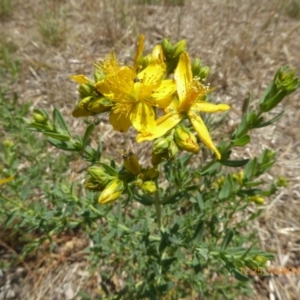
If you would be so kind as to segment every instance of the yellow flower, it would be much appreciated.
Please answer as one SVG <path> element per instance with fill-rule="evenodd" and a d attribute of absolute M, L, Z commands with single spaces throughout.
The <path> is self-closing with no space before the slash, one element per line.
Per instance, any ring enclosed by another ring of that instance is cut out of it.
<path fill-rule="evenodd" d="M 177 89 L 178 99 L 174 99 L 170 105 L 166 110 L 167 113 L 156 121 L 156 126 L 155 131 L 146 133 L 144 132 L 137 135 L 136 142 L 141 142 L 147 140 L 152 140 L 162 136 L 182 121 L 186 117 L 189 119 L 200 138 L 207 147 L 214 151 L 218 159 L 222 158 L 220 154 L 213 143 L 208 130 L 201 117 L 196 112 L 205 112 L 209 113 L 227 111 L 230 107 L 226 104 L 219 104 L 217 105 L 209 103 L 205 101 L 206 96 L 210 91 L 208 87 L 200 83 L 197 78 L 193 78 L 189 56 L 185 51 L 181 55 L 176 69 L 174 75 L 177 85 Z"/>
<path fill-rule="evenodd" d="M 176 89 L 175 80 L 163 80 L 166 66 L 161 59 L 160 50 L 162 49 L 157 47 L 153 50 L 152 61 L 147 67 L 140 71 L 140 66 L 138 62 L 142 54 L 144 46 L 144 37 L 141 36 L 138 44 L 133 67 L 124 66 L 120 68 L 117 64 L 115 56 L 111 55 L 110 57 L 103 65 L 105 69 L 106 77 L 96 84 L 96 89 L 103 95 L 114 103 L 110 116 L 110 121 L 116 131 L 126 132 L 131 125 L 139 132 L 152 132 L 156 128 L 154 107 L 159 107 L 164 109 L 169 105 L 172 100 L 172 95 Z"/>

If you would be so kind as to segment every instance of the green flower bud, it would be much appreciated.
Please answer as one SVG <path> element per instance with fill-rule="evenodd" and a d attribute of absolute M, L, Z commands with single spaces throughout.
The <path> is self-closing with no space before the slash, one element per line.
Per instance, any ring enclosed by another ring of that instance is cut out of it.
<path fill-rule="evenodd" d="M 292 92 L 296 90 L 299 86 L 299 82 L 300 84 L 299 78 L 295 78 L 295 70 L 289 72 L 288 67 L 284 67 L 284 68 L 279 69 L 275 76 L 275 84 L 277 88 L 277 89 L 284 90 L 288 92 Z"/>
<path fill-rule="evenodd" d="M 12 148 L 14 146 L 14 142 L 12 140 L 8 139 L 4 139 L 2 143 L 4 147 L 8 148 Z"/>
<path fill-rule="evenodd" d="M 106 112 L 110 110 L 112 105 L 113 105 L 111 101 L 104 97 L 100 97 L 100 98 L 95 99 L 88 103 L 87 107 L 86 107 L 88 111 L 92 112 L 93 113 L 99 113 Z"/>
<path fill-rule="evenodd" d="M 261 205 L 265 203 L 265 199 L 262 197 L 258 195 L 254 195 L 256 196 L 252 196 L 248 197 L 248 200 L 257 204 L 257 205 Z"/>
<path fill-rule="evenodd" d="M 155 193 L 157 190 L 157 188 L 155 182 L 151 181 L 147 181 L 142 184 L 141 188 L 145 193 L 150 194 L 150 195 Z"/>
<path fill-rule="evenodd" d="M 79 102 L 73 111 L 72 114 L 73 117 L 84 117 L 93 115 L 96 114 L 88 110 L 88 104 L 94 99 L 92 98 L 94 97 L 90 96 L 79 101 Z"/>
<path fill-rule="evenodd" d="M 288 186 L 288 182 L 287 178 L 283 177 L 282 178 L 281 176 L 277 178 L 277 186 L 280 187 L 286 187 Z"/>
<path fill-rule="evenodd" d="M 201 67 L 201 60 L 199 58 L 195 58 L 192 64 L 192 71 L 193 77 L 199 76 L 197 75 L 200 73 Z"/>
<path fill-rule="evenodd" d="M 178 148 L 174 141 L 173 140 L 170 144 L 170 147 L 168 149 L 168 158 L 172 159 L 173 158 L 178 154 Z"/>
<path fill-rule="evenodd" d="M 105 186 L 105 185 L 102 184 L 98 181 L 91 177 L 90 177 L 85 181 L 84 185 L 85 189 L 87 189 L 93 191 L 100 191 L 104 190 Z"/>
<path fill-rule="evenodd" d="M 130 151 L 129 152 L 124 154 L 123 157 L 123 162 L 126 170 L 131 173 L 135 175 L 137 175 L 141 173 L 141 167 L 138 160 L 137 156 Z"/>
<path fill-rule="evenodd" d="M 161 137 L 161 138 L 156 139 L 153 144 L 153 151 L 155 154 L 159 154 L 166 153 L 166 152 L 170 145 L 171 140 L 168 138 Z"/>
<path fill-rule="evenodd" d="M 106 186 L 109 182 L 110 181 L 114 179 L 115 177 L 108 175 L 106 171 L 102 168 L 97 166 L 92 166 L 88 168 L 88 172 L 92 178 L 102 185 Z"/>
<path fill-rule="evenodd" d="M 49 119 L 48 114 L 44 111 L 36 109 L 34 109 L 33 118 L 36 123 L 42 124 L 46 124 Z"/>
<path fill-rule="evenodd" d="M 198 77 L 202 80 L 208 79 L 206 78 L 209 76 L 210 72 L 210 68 L 208 66 L 204 66 L 204 68 L 203 66 L 198 74 Z"/>
<path fill-rule="evenodd" d="M 78 87 L 79 93 L 81 98 L 85 98 L 93 95 L 93 94 L 95 90 L 95 88 L 93 84 L 89 83 L 87 83 L 79 85 L 79 89 Z"/>
<path fill-rule="evenodd" d="M 260 266 L 264 266 L 266 263 L 268 259 L 265 257 L 260 255 L 256 255 L 254 258 L 255 261 L 259 263 Z"/>
<path fill-rule="evenodd" d="M 173 46 L 173 52 L 172 57 L 175 58 L 179 57 L 185 50 L 186 52 L 187 46 L 186 40 L 182 40 L 180 41 Z"/>
<path fill-rule="evenodd" d="M 145 181 L 149 180 L 153 180 L 157 179 L 159 175 L 159 172 L 156 167 L 155 169 L 154 167 L 152 168 L 148 168 L 144 170 L 143 170 L 142 174 Z"/>
<path fill-rule="evenodd" d="M 135 181 L 135 185 L 140 188 L 143 184 L 144 183 L 142 179 L 140 178 L 139 178 Z"/>
<path fill-rule="evenodd" d="M 282 101 L 284 97 L 290 94 L 296 90 L 300 85 L 300 81 L 298 77 L 295 77 L 295 71 L 290 71 L 289 73 L 288 67 L 283 67 L 278 70 L 272 83 L 268 87 L 265 93 L 260 101 L 260 110 L 263 112 L 267 112 L 271 110 L 276 106 Z"/>
<path fill-rule="evenodd" d="M 155 166 L 159 164 L 163 161 L 167 159 L 168 158 L 168 154 L 166 153 L 154 154 L 156 153 L 152 152 L 152 156 L 151 161 L 152 165 Z"/>
<path fill-rule="evenodd" d="M 98 202 L 101 204 L 107 204 L 117 200 L 122 193 L 124 189 L 124 183 L 122 180 L 118 179 L 114 179 L 107 185 L 99 197 Z"/>
<path fill-rule="evenodd" d="M 98 70 L 95 70 L 94 75 L 94 79 L 96 83 L 104 79 L 105 78 L 105 74 L 101 71 L 103 70 L 96 69 Z"/>
<path fill-rule="evenodd" d="M 169 40 L 165 38 L 165 40 L 164 38 L 161 44 L 163 51 L 164 55 L 168 58 L 170 57 L 173 51 L 173 46 Z"/>
<path fill-rule="evenodd" d="M 182 126 L 178 126 L 175 131 L 174 136 L 174 140 L 179 149 L 189 152 L 196 153 L 199 151 L 199 146 L 198 146 L 196 137 L 192 133 L 187 127 Z"/>

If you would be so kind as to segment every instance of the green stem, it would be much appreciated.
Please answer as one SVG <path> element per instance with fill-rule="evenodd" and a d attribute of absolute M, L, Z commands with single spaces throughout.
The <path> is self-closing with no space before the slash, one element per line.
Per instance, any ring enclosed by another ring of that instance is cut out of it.
<path fill-rule="evenodd" d="M 159 229 L 161 228 L 161 202 L 160 204 L 159 193 L 158 182 L 156 179 L 156 185 L 157 189 L 155 193 L 154 198 L 156 213 L 156 217 Z"/>

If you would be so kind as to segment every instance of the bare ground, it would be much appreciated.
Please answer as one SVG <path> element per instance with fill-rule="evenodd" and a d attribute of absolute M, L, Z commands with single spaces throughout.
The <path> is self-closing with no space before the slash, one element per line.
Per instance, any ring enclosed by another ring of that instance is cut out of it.
<path fill-rule="evenodd" d="M 253 94 L 253 105 L 271 80 L 278 68 L 288 64 L 300 72 L 300 19 L 291 17 L 288 13 L 288 1 L 272 0 L 208 0 L 204 1 L 186 0 L 184 6 L 165 5 L 142 5 L 132 0 L 74 1 L 25 1 L 15 0 L 11 16 L 0 21 L 0 35 L 15 45 L 17 50 L 15 54 L 21 61 L 21 75 L 16 88 L 20 96 L 20 101 L 32 101 L 32 108 L 60 108 L 65 115 L 69 115 L 77 101 L 76 85 L 68 79 L 69 75 L 81 73 L 92 75 L 92 66 L 94 62 L 105 57 L 112 48 L 116 51 L 120 61 L 130 62 L 138 35 L 142 32 L 146 37 L 146 48 L 149 49 L 163 38 L 168 37 L 173 41 L 187 39 L 188 49 L 191 56 L 200 56 L 204 64 L 211 66 L 212 72 L 210 83 L 218 88 L 213 94 L 216 102 L 229 103 L 232 107 L 227 119 L 225 131 L 233 130 L 240 119 L 243 100 L 249 91 Z M 279 107 L 277 111 L 285 110 L 285 116 L 273 126 L 252 133 L 252 143 L 242 152 L 237 150 L 233 155 L 240 158 L 253 157 L 266 148 L 270 148 L 278 152 L 278 161 L 267 177 L 271 181 L 279 175 L 286 177 L 289 182 L 288 188 L 282 189 L 264 205 L 265 211 L 253 229 L 258 231 L 262 248 L 276 254 L 276 259 L 271 265 L 276 268 L 288 266 L 300 268 L 300 246 L 299 242 L 300 220 L 299 200 L 300 196 L 300 162 L 299 158 L 300 146 L 300 133 L 296 126 L 300 118 L 298 98 L 300 93 L 298 92 L 287 98 Z M 19 291 L 19 299 L 71 299 L 81 287 L 87 287 L 96 294 L 100 277 L 96 274 L 90 275 L 82 250 L 88 245 L 75 236 L 61 236 L 63 242 L 55 255 L 47 252 L 34 262 L 35 268 L 33 273 L 31 262 L 26 263 L 5 279 Z M 300 291 L 299 275 L 280 275 L 263 278 L 256 277 L 254 299 L 299 299 Z M 113 132 L 104 117 L 99 126 L 108 155 L 120 159 L 118 150 L 122 150 L 124 145 L 120 135 Z M 41 35 L 41 27 L 46 21 L 46 12 L 51 12 L 60 31 L 54 46 L 49 44 L 51 35 Z M 80 131 L 84 121 L 69 117 L 68 122 L 75 131 Z M 72 167 L 69 176 L 74 179 L 81 162 L 76 162 Z M 140 145 L 134 145 L 135 149 L 146 159 L 146 155 Z M 8 247 L 7 251 L 15 251 Z"/>

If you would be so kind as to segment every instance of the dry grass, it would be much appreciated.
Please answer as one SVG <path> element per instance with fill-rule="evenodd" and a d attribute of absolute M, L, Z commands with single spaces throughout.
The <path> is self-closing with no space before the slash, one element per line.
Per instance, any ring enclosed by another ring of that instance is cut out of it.
<path fill-rule="evenodd" d="M 15 54 L 21 61 L 21 75 L 16 88 L 22 102 L 30 100 L 34 103 L 33 108 L 60 108 L 65 115 L 69 115 L 77 100 L 76 85 L 68 79 L 68 75 L 79 73 L 92 74 L 92 63 L 104 57 L 111 49 L 115 49 L 121 61 L 128 62 L 132 56 L 136 39 L 140 33 L 145 33 L 148 47 L 158 42 L 164 37 L 168 37 L 175 41 L 183 38 L 187 40 L 191 56 L 199 55 L 204 63 L 212 68 L 211 84 L 217 87 L 214 97 L 216 101 L 225 102 L 233 105 L 229 115 L 226 130 L 231 131 L 240 118 L 243 100 L 250 90 L 253 96 L 253 105 L 279 67 L 288 64 L 299 71 L 300 67 L 300 58 L 299 47 L 300 42 L 299 1 L 261 0 L 208 0 L 204 1 L 186 0 L 183 6 L 170 5 L 175 1 L 165 1 L 165 5 L 145 5 L 146 1 L 123 0 L 83 1 L 26 1 L 14 0 L 12 4 L 9 18 L 0 18 L 0 35 L 17 49 Z M 300 194 L 300 162 L 299 158 L 300 146 L 300 134 L 295 125 L 299 122 L 300 116 L 299 92 L 289 97 L 277 110 L 286 112 L 283 118 L 274 126 L 252 133 L 252 144 L 241 152 L 237 151 L 233 155 L 237 157 L 252 157 L 267 147 L 278 151 L 278 161 L 269 174 L 269 180 L 275 180 L 278 175 L 286 177 L 289 182 L 289 187 L 281 191 L 265 205 L 265 212 L 252 230 L 258 230 L 262 248 L 277 254 L 273 266 L 277 268 L 287 266 L 300 268 L 300 248 L 299 244 L 300 218 L 299 202 Z M 14 274 L 20 274 L 16 282 L 26 273 L 19 290 L 19 299 L 71 299 L 81 287 L 87 288 L 96 295 L 99 278 L 88 273 L 87 266 L 81 251 L 86 244 L 78 244 L 78 238 L 67 236 L 70 249 L 62 250 L 56 255 L 45 253 L 42 260 L 35 258 L 34 263 L 28 262 L 29 266 L 27 272 L 25 267 Z M 298 299 L 300 292 L 299 275 L 282 275 L 255 279 L 256 293 L 254 299 Z M 99 128 L 108 155 L 120 159 L 116 149 L 122 149 L 124 145 L 119 134 L 114 133 L 106 121 L 106 117 L 101 117 Z M 83 120 L 68 119 L 75 132 L 83 124 Z M 135 146 L 136 152 L 146 159 L 142 146 Z M 74 176 L 74 170 L 70 176 Z"/>

